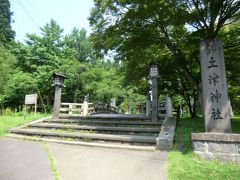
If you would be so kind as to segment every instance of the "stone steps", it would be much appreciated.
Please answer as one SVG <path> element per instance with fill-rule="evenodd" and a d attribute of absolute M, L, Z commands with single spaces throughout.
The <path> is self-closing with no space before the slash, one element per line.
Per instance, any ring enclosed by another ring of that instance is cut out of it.
<path fill-rule="evenodd" d="M 153 128 L 145 127 L 147 128 L 131 127 L 117 127 L 99 126 L 88 126 L 72 125 L 60 124 L 56 124 L 56 122 L 54 123 L 41 123 L 29 125 L 29 127 L 38 128 L 45 128 L 52 129 L 50 128 L 59 129 L 65 129 L 80 130 L 97 131 L 109 131 L 126 132 L 137 132 L 154 133 L 158 133 L 160 130 L 160 128 Z"/>
<path fill-rule="evenodd" d="M 11 129 L 10 132 L 15 134 L 28 135 L 32 136 L 51 137 L 57 137 L 62 139 L 65 138 L 81 139 L 87 141 L 96 140 L 100 140 L 114 142 L 118 142 L 123 143 L 121 142 L 134 143 L 138 143 L 149 144 L 151 145 L 156 144 L 156 137 L 154 136 L 138 136 L 120 135 L 100 134 L 80 133 L 59 132 L 52 132 L 48 130 L 28 129 Z"/>
<path fill-rule="evenodd" d="M 159 122 L 143 121 L 122 121 L 110 120 L 112 121 L 106 120 L 96 120 L 74 119 L 61 119 L 57 120 L 45 120 L 42 122 L 51 123 L 56 123 L 73 124 L 86 124 L 103 125 L 108 125 L 117 126 L 121 125 L 132 126 L 148 126 L 161 127 L 162 123 L 163 122 Z"/>
<path fill-rule="evenodd" d="M 131 145 L 144 146 L 149 146 L 153 147 L 156 146 L 156 139 L 158 136 L 161 128 L 162 122 L 153 122 L 145 117 L 135 116 L 118 116 L 115 115 L 111 116 L 96 116 L 80 117 L 74 116 L 62 117 L 58 120 L 52 120 L 52 118 L 45 119 L 39 120 L 17 128 L 11 129 L 11 134 L 14 135 L 28 137 L 36 137 L 48 139 L 56 139 L 66 141 L 72 141 L 88 143 L 113 144 L 124 145 L 125 143 L 126 147 Z"/>
<path fill-rule="evenodd" d="M 143 116 L 127 116 L 123 115 L 113 116 L 96 116 L 98 115 L 94 116 L 82 116 L 72 115 L 74 116 L 68 115 L 63 115 L 63 114 L 58 118 L 61 119 L 66 119 L 75 120 L 73 119 L 80 120 L 107 120 L 111 121 L 109 120 L 117 121 L 115 120 L 120 121 L 145 121 L 150 122 L 152 121 L 148 118 Z"/>

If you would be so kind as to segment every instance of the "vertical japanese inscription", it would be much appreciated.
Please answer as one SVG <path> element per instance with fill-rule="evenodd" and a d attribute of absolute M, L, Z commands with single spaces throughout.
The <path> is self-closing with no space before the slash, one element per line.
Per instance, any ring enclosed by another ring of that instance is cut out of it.
<path fill-rule="evenodd" d="M 202 89 L 203 99 L 203 104 L 205 123 L 205 127 L 206 131 L 211 132 L 231 132 L 229 104 L 228 101 L 227 86 L 225 68 L 223 52 L 223 45 L 221 41 L 215 39 L 213 40 L 206 40 L 201 42 L 200 46 L 201 68 Z"/>

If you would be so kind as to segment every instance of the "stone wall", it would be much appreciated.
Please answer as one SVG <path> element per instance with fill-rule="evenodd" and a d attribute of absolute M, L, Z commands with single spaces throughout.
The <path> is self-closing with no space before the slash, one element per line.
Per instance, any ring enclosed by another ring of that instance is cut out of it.
<path fill-rule="evenodd" d="M 224 133 L 192 133 L 192 139 L 194 152 L 198 154 L 202 157 L 209 160 L 213 160 L 216 159 L 225 162 L 229 162 L 231 161 L 240 163 L 240 134 Z"/>
<path fill-rule="evenodd" d="M 161 129 L 161 130 L 157 138 L 156 139 L 156 149 L 162 150 L 164 151 L 168 151 L 172 149 L 173 141 L 175 132 L 176 122 L 176 118 L 174 117 L 169 117 L 164 119 Z"/>

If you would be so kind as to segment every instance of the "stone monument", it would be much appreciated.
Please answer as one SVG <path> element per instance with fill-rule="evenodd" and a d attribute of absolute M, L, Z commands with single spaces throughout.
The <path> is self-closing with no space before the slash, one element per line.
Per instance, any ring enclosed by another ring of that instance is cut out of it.
<path fill-rule="evenodd" d="M 219 40 L 215 39 L 211 40 L 202 41 L 200 45 L 201 69 L 202 88 L 203 102 L 203 106 L 205 122 L 205 128 L 207 132 L 230 132 L 231 130 L 230 115 L 227 89 L 227 85 L 225 67 L 223 51 L 223 43 Z"/>
<path fill-rule="evenodd" d="M 192 137 L 193 145 L 194 152 L 207 159 L 218 159 L 222 161 L 231 161 L 240 162 L 240 134 L 234 134 L 230 133 L 231 131 L 230 108 L 230 104 L 228 100 L 227 85 L 225 67 L 223 49 L 223 44 L 220 40 L 216 39 L 212 39 L 208 40 L 205 40 L 200 43 L 201 72 L 202 87 L 203 108 L 205 123 L 205 133 L 192 133 Z"/>

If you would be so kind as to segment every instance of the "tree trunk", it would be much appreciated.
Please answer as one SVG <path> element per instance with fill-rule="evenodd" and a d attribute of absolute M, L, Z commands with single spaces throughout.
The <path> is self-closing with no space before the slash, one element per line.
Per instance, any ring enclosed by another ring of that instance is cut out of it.
<path fill-rule="evenodd" d="M 76 103 L 77 103 L 77 98 L 79 87 L 79 86 L 78 84 L 74 92 L 74 98 L 73 102 Z"/>

